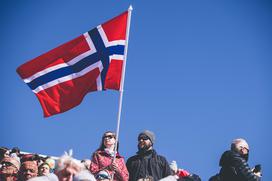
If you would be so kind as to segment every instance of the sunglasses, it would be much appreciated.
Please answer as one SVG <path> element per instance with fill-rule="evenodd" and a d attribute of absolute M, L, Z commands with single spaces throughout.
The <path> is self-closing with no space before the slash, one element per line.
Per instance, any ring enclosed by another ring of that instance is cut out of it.
<path fill-rule="evenodd" d="M 108 138 L 109 139 L 115 138 L 115 136 L 113 135 L 107 135 L 103 137 L 104 139 Z"/>
<path fill-rule="evenodd" d="M 138 141 L 142 140 L 147 141 L 145 140 L 149 140 L 149 137 L 145 136 L 142 136 L 138 138 Z"/>
<path fill-rule="evenodd" d="M 3 162 L 1 163 L 3 167 L 5 167 L 14 166 L 15 167 L 13 164 L 9 162 Z"/>
<path fill-rule="evenodd" d="M 249 151 L 249 149 L 245 147 L 241 147 L 241 149 L 243 149 L 247 150 L 248 153 Z"/>
<path fill-rule="evenodd" d="M 107 175 L 103 174 L 98 174 L 96 177 L 97 181 L 98 180 L 110 179 L 111 178 Z"/>

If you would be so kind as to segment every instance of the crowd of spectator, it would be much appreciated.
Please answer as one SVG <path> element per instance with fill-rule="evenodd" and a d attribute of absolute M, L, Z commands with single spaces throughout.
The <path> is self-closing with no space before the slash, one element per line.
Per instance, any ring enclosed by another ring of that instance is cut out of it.
<path fill-rule="evenodd" d="M 118 144 L 116 141 L 116 136 L 114 132 L 108 131 L 102 135 L 100 147 L 93 153 L 91 159 L 78 160 L 72 157 L 72 150 L 58 158 L 38 155 L 39 154 L 31 154 L 21 153 L 19 148 L 16 147 L 11 149 L 4 147 L 0 147 L 0 181 L 159 181 L 157 180 L 166 181 L 201 181 L 199 176 L 183 169 L 178 168 L 176 161 L 173 161 L 169 164 L 165 157 L 157 153 L 154 148 L 155 139 L 155 135 L 152 131 L 145 130 L 138 135 L 138 151 L 135 156 L 131 156 L 126 163 L 124 158 L 118 151 Z M 231 150 L 225 152 L 220 160 L 221 172 L 210 179 L 212 181 L 228 180 L 229 181 L 242 181 L 246 180 L 259 181 L 261 177 L 261 171 L 255 172 L 248 168 L 247 162 L 249 147 L 245 140 L 241 139 L 235 139 L 231 146 Z M 229 175 L 234 168 L 234 172 Z"/>

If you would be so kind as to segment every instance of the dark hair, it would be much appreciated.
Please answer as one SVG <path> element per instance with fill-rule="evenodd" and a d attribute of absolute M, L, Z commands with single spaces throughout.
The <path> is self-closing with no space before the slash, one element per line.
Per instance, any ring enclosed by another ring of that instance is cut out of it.
<path fill-rule="evenodd" d="M 14 147 L 13 149 L 12 147 L 11 153 L 16 153 L 20 154 L 20 149 L 18 147 Z"/>
<path fill-rule="evenodd" d="M 21 163 L 22 163 L 26 161 L 38 161 L 42 158 L 37 154 L 24 154 L 23 156 L 22 154 Z"/>
<path fill-rule="evenodd" d="M 110 131 L 106 131 L 103 135 L 102 138 L 99 148 L 96 150 L 102 151 L 106 148 L 104 144 L 104 139 L 106 134 L 108 133 L 112 133 L 114 135 L 115 141 L 116 139 L 116 134 L 114 132 Z M 117 151 L 118 153 L 119 146 L 119 142 L 117 142 Z"/>
<path fill-rule="evenodd" d="M 4 158 L 4 154 L 8 151 L 9 151 L 9 149 L 5 147 L 0 147 L 0 161 Z"/>

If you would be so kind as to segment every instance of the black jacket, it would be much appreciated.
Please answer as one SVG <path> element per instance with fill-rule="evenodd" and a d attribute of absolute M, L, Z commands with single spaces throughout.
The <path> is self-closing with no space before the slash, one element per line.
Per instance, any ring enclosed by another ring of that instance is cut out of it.
<path fill-rule="evenodd" d="M 141 178 L 145 178 L 149 176 L 153 176 L 154 181 L 158 181 L 158 180 L 170 175 L 171 175 L 171 170 L 167 161 L 164 156 L 157 155 L 157 154 L 155 150 L 150 150 L 143 154 L 137 153 L 137 155 L 130 157 L 127 161 L 126 165 L 129 172 L 129 181 L 136 181 Z"/>
<path fill-rule="evenodd" d="M 260 178 L 253 173 L 250 168 L 245 159 L 241 157 L 238 153 L 231 151 L 227 151 L 223 153 L 220 160 L 220 166 L 222 167 L 219 174 L 220 176 L 220 180 L 223 181 L 260 181 Z"/>

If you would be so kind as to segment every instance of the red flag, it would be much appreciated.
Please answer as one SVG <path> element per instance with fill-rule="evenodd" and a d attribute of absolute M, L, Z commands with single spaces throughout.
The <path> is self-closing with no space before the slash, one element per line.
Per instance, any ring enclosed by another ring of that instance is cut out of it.
<path fill-rule="evenodd" d="M 32 90 L 36 94 L 43 109 L 44 115 L 45 117 L 64 112 L 80 104 L 84 97 L 89 92 L 110 89 L 119 90 L 120 86 L 122 71 L 122 67 L 124 59 L 124 52 L 126 41 L 128 10 L 120 15 L 104 23 L 76 38 L 24 64 L 17 68 L 18 73 L 24 81 Z"/>

